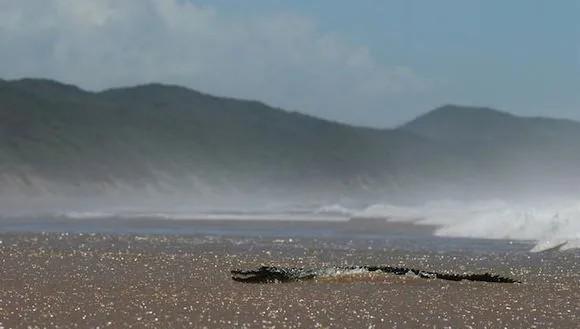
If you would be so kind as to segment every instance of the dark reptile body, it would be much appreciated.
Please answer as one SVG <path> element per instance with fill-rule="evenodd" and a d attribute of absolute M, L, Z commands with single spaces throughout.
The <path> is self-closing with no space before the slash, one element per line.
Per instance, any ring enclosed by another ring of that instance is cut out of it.
<path fill-rule="evenodd" d="M 303 268 L 287 268 L 271 266 L 263 266 L 254 270 L 232 270 L 232 279 L 239 282 L 252 283 L 262 283 L 285 282 L 302 281 L 324 276 L 333 271 L 356 271 L 360 270 L 370 272 L 379 272 L 397 275 L 413 275 L 425 279 L 437 279 L 453 281 L 473 281 L 497 283 L 521 283 L 514 279 L 488 273 L 478 274 L 463 274 L 443 273 L 419 270 L 401 267 L 381 266 L 360 266 L 338 267 L 313 269 Z"/>

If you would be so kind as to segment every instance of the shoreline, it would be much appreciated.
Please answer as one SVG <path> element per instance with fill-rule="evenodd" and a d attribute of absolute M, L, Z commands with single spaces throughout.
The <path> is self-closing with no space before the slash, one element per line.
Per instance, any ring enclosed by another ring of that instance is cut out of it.
<path fill-rule="evenodd" d="M 435 235 L 436 226 L 418 225 L 412 222 L 387 221 L 383 218 L 357 218 L 341 221 L 313 220 L 309 221 L 297 220 L 270 220 L 256 219 L 252 220 L 226 219 L 217 220 L 211 219 L 189 219 L 169 220 L 149 217 L 133 218 L 113 217 L 83 220 L 64 218 L 30 218 L 8 218 L 0 219 L 0 233 L 25 234 L 57 233 L 80 234 L 130 235 L 156 235 L 182 237 L 205 237 L 251 239 L 263 238 L 276 240 L 299 239 L 340 240 L 344 243 L 361 244 L 370 248 L 383 246 L 390 248 L 406 249 L 415 251 L 434 250 L 448 251 L 453 250 L 466 250 L 492 252 L 516 249 L 520 251 L 529 251 L 535 244 L 531 241 L 522 241 L 453 237 L 443 237 Z"/>
<path fill-rule="evenodd" d="M 242 232 L 260 230 L 260 231 L 281 232 L 288 229 L 290 233 L 300 233 L 310 230 L 314 232 L 326 231 L 347 234 L 389 234 L 406 232 L 410 234 L 431 235 L 438 227 L 431 225 L 417 225 L 413 222 L 389 221 L 385 218 L 355 218 L 339 220 L 320 219 L 312 215 L 311 220 L 301 219 L 285 219 L 281 220 L 273 219 L 234 219 L 223 216 L 219 219 L 207 218 L 193 218 L 163 219 L 144 215 L 139 217 L 110 217 L 79 219 L 60 217 L 10 217 L 0 218 L 0 232 L 17 232 L 21 233 L 32 232 L 64 232 L 87 233 L 115 233 L 111 229 L 117 229 L 119 233 L 134 234 L 141 232 L 153 232 L 157 230 L 162 234 L 169 234 L 164 230 L 171 229 L 183 234 L 194 233 L 198 230 L 202 232 L 206 229 L 218 229 L 222 228 L 231 232 L 238 231 Z"/>

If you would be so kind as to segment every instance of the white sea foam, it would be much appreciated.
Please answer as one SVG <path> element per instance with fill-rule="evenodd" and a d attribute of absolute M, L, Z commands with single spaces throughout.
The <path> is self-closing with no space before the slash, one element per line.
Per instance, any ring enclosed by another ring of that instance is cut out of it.
<path fill-rule="evenodd" d="M 448 202 L 431 203 L 418 207 L 403 207 L 388 205 L 373 205 L 353 215 L 360 217 L 384 217 L 392 221 L 409 221 L 419 224 L 435 225 L 439 227 L 436 231 L 436 235 L 450 237 L 459 237 L 523 240 L 537 241 L 536 246 L 530 251 L 537 252 L 555 249 L 563 250 L 576 248 L 580 248 L 580 203 L 549 207 L 533 208 L 520 205 L 515 206 L 499 201 L 468 203 Z"/>
<path fill-rule="evenodd" d="M 195 211 L 187 212 L 169 212 L 147 211 L 88 211 L 84 212 L 78 211 L 73 211 L 69 212 L 62 212 L 55 215 L 58 217 L 75 220 L 86 220 L 111 218 L 128 219 L 178 220 L 238 220 L 242 221 L 246 220 L 297 221 L 312 221 L 313 219 L 319 221 L 343 221 L 349 218 L 342 214 L 321 212 L 319 213 L 296 213 L 274 212 L 263 213 L 255 212 L 228 211 L 212 212 L 199 212 Z"/>
<path fill-rule="evenodd" d="M 439 236 L 454 237 L 500 239 L 536 241 L 536 245 L 530 251 L 537 252 L 552 250 L 564 250 L 580 248 L 580 202 L 556 205 L 531 207 L 522 205 L 516 205 L 496 200 L 492 201 L 465 203 L 449 201 L 428 203 L 424 205 L 411 207 L 386 204 L 377 204 L 358 209 L 346 207 L 339 204 L 332 204 L 316 208 L 295 210 L 289 209 L 280 210 L 270 209 L 259 211 L 194 211 L 172 212 L 146 211 L 115 211 L 67 212 L 60 216 L 72 219 L 97 219 L 111 217 L 136 219 L 143 218 L 174 220 L 224 220 L 327 220 L 331 221 L 346 220 L 353 217 L 374 218 L 385 218 L 390 221 L 411 222 L 418 225 L 433 225 L 438 227 L 435 234 Z"/>
<path fill-rule="evenodd" d="M 330 205 L 326 205 L 319 208 L 314 211 L 315 214 L 330 215 L 335 215 L 345 217 L 350 217 L 355 211 L 355 210 L 344 207 L 342 205 L 338 204 L 334 204 Z"/>
<path fill-rule="evenodd" d="M 113 212 L 88 211 L 71 211 L 67 212 L 58 213 L 56 217 L 61 217 L 71 219 L 75 219 L 82 220 L 109 218 L 114 216 L 116 214 Z"/>

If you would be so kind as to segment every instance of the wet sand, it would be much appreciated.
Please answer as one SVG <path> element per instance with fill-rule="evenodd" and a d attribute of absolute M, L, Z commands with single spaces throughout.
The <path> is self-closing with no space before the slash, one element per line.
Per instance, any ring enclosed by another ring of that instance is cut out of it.
<path fill-rule="evenodd" d="M 1 233 L 0 238 L 0 327 L 7 328 L 502 328 L 578 328 L 580 321 L 580 253 L 574 251 L 531 254 L 520 248 L 480 252 L 471 250 L 437 251 L 398 247 L 392 244 L 358 239 L 295 237 L 237 237 L 198 235 L 140 235 L 40 233 Z M 428 270 L 460 272 L 492 272 L 522 280 L 523 284 L 499 284 L 475 282 L 453 282 L 378 274 L 365 274 L 292 283 L 250 284 L 234 282 L 230 277 L 230 270 L 254 268 L 263 264 L 305 267 L 376 264 L 411 267 Z"/>

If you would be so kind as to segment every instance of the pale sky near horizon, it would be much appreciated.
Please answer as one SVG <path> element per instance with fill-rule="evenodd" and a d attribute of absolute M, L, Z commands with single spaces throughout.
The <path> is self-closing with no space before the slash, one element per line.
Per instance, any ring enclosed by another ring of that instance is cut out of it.
<path fill-rule="evenodd" d="M 271 105 L 344 122 L 383 127 L 394 126 L 443 104 L 458 104 L 493 107 L 520 115 L 560 117 L 580 120 L 580 1 L 570 0 L 549 1 L 535 0 L 440 0 L 436 1 L 322 0 L 246 0 L 242 1 L 220 0 L 0 0 L 0 78 L 42 77 L 55 79 L 93 90 L 152 82 L 179 84 L 216 95 L 262 100 Z"/>

